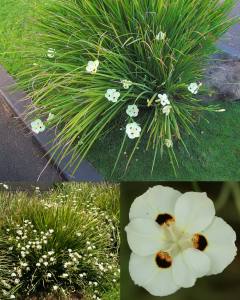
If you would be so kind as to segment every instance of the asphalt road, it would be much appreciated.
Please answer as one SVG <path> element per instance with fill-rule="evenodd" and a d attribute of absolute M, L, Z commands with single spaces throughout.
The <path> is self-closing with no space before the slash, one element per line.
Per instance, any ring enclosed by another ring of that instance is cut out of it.
<path fill-rule="evenodd" d="M 26 131 L 21 121 L 16 119 L 13 115 L 11 111 L 0 97 L 0 172 L 0 182 L 7 182 L 24 183 L 47 187 L 52 185 L 53 183 L 61 181 L 61 178 L 56 169 L 50 164 L 48 164 L 47 158 L 45 158 L 38 145 L 34 144 L 30 133 Z"/>

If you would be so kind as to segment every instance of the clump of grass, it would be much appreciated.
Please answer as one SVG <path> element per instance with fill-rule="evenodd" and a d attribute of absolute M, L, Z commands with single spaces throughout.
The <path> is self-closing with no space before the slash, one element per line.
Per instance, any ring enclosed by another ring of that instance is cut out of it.
<path fill-rule="evenodd" d="M 103 186 L 94 187 L 82 184 L 84 185 L 66 185 L 46 194 L 38 192 L 30 197 L 24 193 L 9 194 L 5 193 L 0 194 L 1 202 L 0 206 L 2 215 L 0 225 L 0 251 L 1 255 L 0 266 L 0 299 L 31 299 L 36 296 L 40 299 L 49 299 L 50 295 L 54 299 L 101 299 L 106 294 L 117 289 L 119 280 L 119 235 L 118 202 L 119 197 L 117 187 Z M 115 213 L 106 207 L 107 201 L 114 203 Z"/>
<path fill-rule="evenodd" d="M 76 163 L 76 169 L 94 143 L 104 135 L 108 135 L 114 128 L 122 138 L 122 142 L 119 146 L 119 153 L 113 170 L 117 167 L 117 163 L 126 149 L 131 149 L 126 169 L 129 165 L 136 151 L 145 136 L 147 140 L 146 149 L 154 149 L 153 170 L 156 158 L 166 150 L 174 168 L 178 164 L 174 149 L 175 143 L 180 142 L 184 147 L 183 132 L 194 136 L 193 125 L 200 112 L 206 110 L 211 112 L 220 111 L 218 107 L 205 104 L 188 87 L 193 82 L 200 89 L 201 99 L 207 91 L 199 85 L 203 77 L 204 69 L 210 55 L 216 51 L 215 44 L 218 38 L 233 24 L 234 20 L 229 20 L 228 15 L 234 4 L 232 0 L 223 1 L 173 0 L 114 1 L 108 0 L 58 1 L 41 12 L 37 24 L 38 42 L 29 46 L 28 62 L 33 65 L 22 74 L 23 78 L 27 76 L 27 81 L 23 81 L 23 86 L 30 89 L 34 104 L 37 108 L 34 113 L 43 119 L 50 113 L 55 116 L 45 124 L 50 127 L 57 126 L 60 130 L 54 149 L 60 160 L 70 153 L 71 157 L 69 165 Z M 135 114 L 126 114 L 129 105 L 136 105 Z M 159 95 L 166 94 L 168 102 L 163 103 L 159 99 Z M 94 71 L 93 62 L 97 62 Z M 29 85 L 30 76 L 32 80 Z"/>

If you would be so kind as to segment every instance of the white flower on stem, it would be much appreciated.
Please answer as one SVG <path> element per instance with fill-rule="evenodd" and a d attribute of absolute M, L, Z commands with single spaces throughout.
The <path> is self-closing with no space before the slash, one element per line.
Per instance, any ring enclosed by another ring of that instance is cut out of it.
<path fill-rule="evenodd" d="M 57 291 L 59 287 L 56 285 L 54 285 L 53 288 L 54 291 Z"/>
<path fill-rule="evenodd" d="M 131 117 L 136 117 L 138 116 L 139 110 L 137 106 L 138 105 L 133 104 L 135 105 L 128 105 L 128 107 L 126 111 L 127 115 Z"/>
<path fill-rule="evenodd" d="M 158 94 L 158 99 L 154 101 L 157 103 L 158 103 L 160 102 L 162 106 L 165 106 L 170 104 L 170 102 L 168 98 L 168 95 L 166 94 Z"/>
<path fill-rule="evenodd" d="M 199 83 L 190 83 L 192 84 L 188 85 L 188 89 L 191 93 L 196 95 L 199 91 L 199 90 L 202 85 L 202 83 L 197 84 Z"/>
<path fill-rule="evenodd" d="M 141 127 L 135 122 L 127 124 L 126 128 L 126 132 L 129 138 L 132 139 L 139 138 L 140 136 L 141 131 Z"/>
<path fill-rule="evenodd" d="M 31 123 L 31 127 L 33 132 L 37 134 L 41 133 L 41 132 L 45 131 L 46 128 L 43 122 L 39 119 L 36 120 L 32 122 Z"/>
<path fill-rule="evenodd" d="M 106 98 L 111 102 L 116 103 L 118 100 L 120 96 L 120 92 L 119 92 L 115 89 L 108 89 L 105 95 Z"/>
<path fill-rule="evenodd" d="M 207 197 L 206 193 L 188 192 L 183 194 L 169 187 L 155 186 L 139 197 L 133 203 L 130 210 L 130 222 L 126 228 L 128 242 L 132 252 L 129 265 L 130 274 L 135 284 L 143 287 L 150 293 L 155 296 L 164 296 L 172 294 L 182 287 L 186 288 L 191 287 L 195 284 L 197 278 L 209 275 L 221 273 L 233 260 L 236 255 L 237 249 L 235 245 L 236 234 L 232 228 L 221 218 L 215 216 L 215 209 L 212 200 Z"/>
<path fill-rule="evenodd" d="M 172 148 L 173 146 L 173 141 L 170 139 L 165 139 L 165 144 L 167 148 Z"/>
<path fill-rule="evenodd" d="M 162 41 L 166 39 L 166 32 L 164 32 L 160 31 L 156 36 L 156 40 L 158 41 Z"/>
<path fill-rule="evenodd" d="M 7 190 L 9 189 L 9 186 L 5 184 L 3 184 L 3 188 Z"/>
<path fill-rule="evenodd" d="M 165 114 L 167 116 L 170 114 L 172 107 L 171 105 L 166 105 L 168 106 L 164 106 L 162 110 L 163 114 Z"/>
<path fill-rule="evenodd" d="M 49 122 L 53 120 L 55 116 L 54 114 L 50 112 L 47 119 L 47 122 Z"/>
<path fill-rule="evenodd" d="M 52 58 L 51 59 L 55 57 L 56 53 L 56 50 L 53 48 L 49 48 L 47 52 L 47 54 L 48 58 Z"/>
<path fill-rule="evenodd" d="M 133 82 L 128 80 L 121 80 L 121 82 L 123 86 L 124 89 L 129 89 L 133 84 Z"/>
<path fill-rule="evenodd" d="M 94 60 L 96 61 L 89 61 L 87 66 L 86 69 L 87 73 L 94 74 L 96 74 L 100 63 L 99 60 Z"/>

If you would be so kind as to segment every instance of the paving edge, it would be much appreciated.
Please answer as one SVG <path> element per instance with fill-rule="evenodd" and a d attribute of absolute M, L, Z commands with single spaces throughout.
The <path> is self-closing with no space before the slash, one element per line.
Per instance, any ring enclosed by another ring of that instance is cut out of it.
<path fill-rule="evenodd" d="M 37 135 L 33 133 L 32 136 L 34 140 L 38 143 L 42 150 L 50 159 L 51 156 L 51 162 L 57 169 L 60 174 L 64 180 L 69 181 L 84 182 L 82 181 L 91 182 L 100 182 L 104 181 L 103 176 L 97 172 L 97 171 L 88 161 L 84 160 L 82 162 L 76 170 L 76 172 L 72 176 L 73 171 L 76 167 L 76 165 L 71 166 L 66 171 L 65 167 L 68 163 L 70 159 L 70 156 L 67 156 L 59 162 L 52 154 L 51 150 L 54 144 L 54 140 L 56 140 L 57 133 L 55 128 L 55 130 L 47 130 Z M 4 68 L 0 64 L 0 94 L 5 101 L 12 110 L 17 117 L 23 122 L 31 133 L 31 120 L 28 119 L 26 115 L 26 108 L 32 105 L 32 100 L 27 97 L 26 93 L 20 90 L 15 88 L 16 84 L 15 80 L 10 76 Z"/>

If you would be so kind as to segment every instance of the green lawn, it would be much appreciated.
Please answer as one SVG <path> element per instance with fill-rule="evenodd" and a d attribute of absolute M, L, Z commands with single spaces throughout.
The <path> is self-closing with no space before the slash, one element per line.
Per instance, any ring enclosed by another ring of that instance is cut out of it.
<path fill-rule="evenodd" d="M 121 143 L 121 131 L 106 137 L 97 143 L 89 155 L 89 159 L 100 172 L 105 175 L 107 179 L 115 180 L 120 178 L 124 181 L 147 180 L 189 180 L 193 181 L 210 180 L 235 180 L 240 177 L 240 141 L 239 137 L 240 127 L 239 117 L 240 113 L 240 103 L 221 104 L 227 111 L 223 113 L 209 113 L 205 115 L 206 119 L 199 120 L 196 125 L 194 130 L 197 140 L 195 140 L 190 137 L 186 136 L 185 141 L 189 151 L 189 155 L 182 146 L 179 146 L 176 152 L 178 156 L 179 166 L 176 177 L 170 164 L 167 157 L 158 160 L 155 169 L 151 175 L 151 169 L 153 153 L 151 151 L 145 152 L 143 147 L 139 147 L 138 151 L 128 170 L 124 175 L 127 158 L 127 154 L 121 158 L 119 166 L 111 178 L 112 168 L 119 149 L 119 143 Z"/>
<path fill-rule="evenodd" d="M 180 145 L 176 151 L 179 162 L 179 166 L 176 177 L 170 164 L 167 157 L 158 160 L 152 174 L 151 171 L 152 157 L 153 153 L 144 151 L 144 147 L 140 147 L 127 172 L 125 174 L 125 167 L 127 159 L 128 151 L 125 156 L 120 159 L 120 163 L 115 173 L 111 175 L 113 167 L 122 139 L 123 132 L 118 130 L 105 137 L 97 143 L 87 157 L 99 171 L 104 175 L 106 179 L 116 180 L 172 180 L 234 180 L 240 177 L 240 141 L 239 137 L 240 127 L 240 122 L 238 122 L 240 110 L 240 103 L 226 103 L 221 105 L 226 108 L 226 112 L 217 114 L 215 113 L 209 113 L 205 115 L 208 121 L 202 119 L 197 122 L 194 131 L 197 137 L 197 141 L 187 137 L 185 139 L 189 154 Z M 23 36 L 27 35 L 34 37 L 31 33 L 31 28 L 28 27 L 29 21 L 37 12 L 37 7 L 45 2 L 44 0 L 2 0 L 0 14 L 0 54 L 0 61 L 10 73 L 14 75 L 24 67 L 24 61 L 20 52 L 26 50 L 26 45 L 22 41 Z M 4 50 L 8 53 L 3 54 Z"/>

